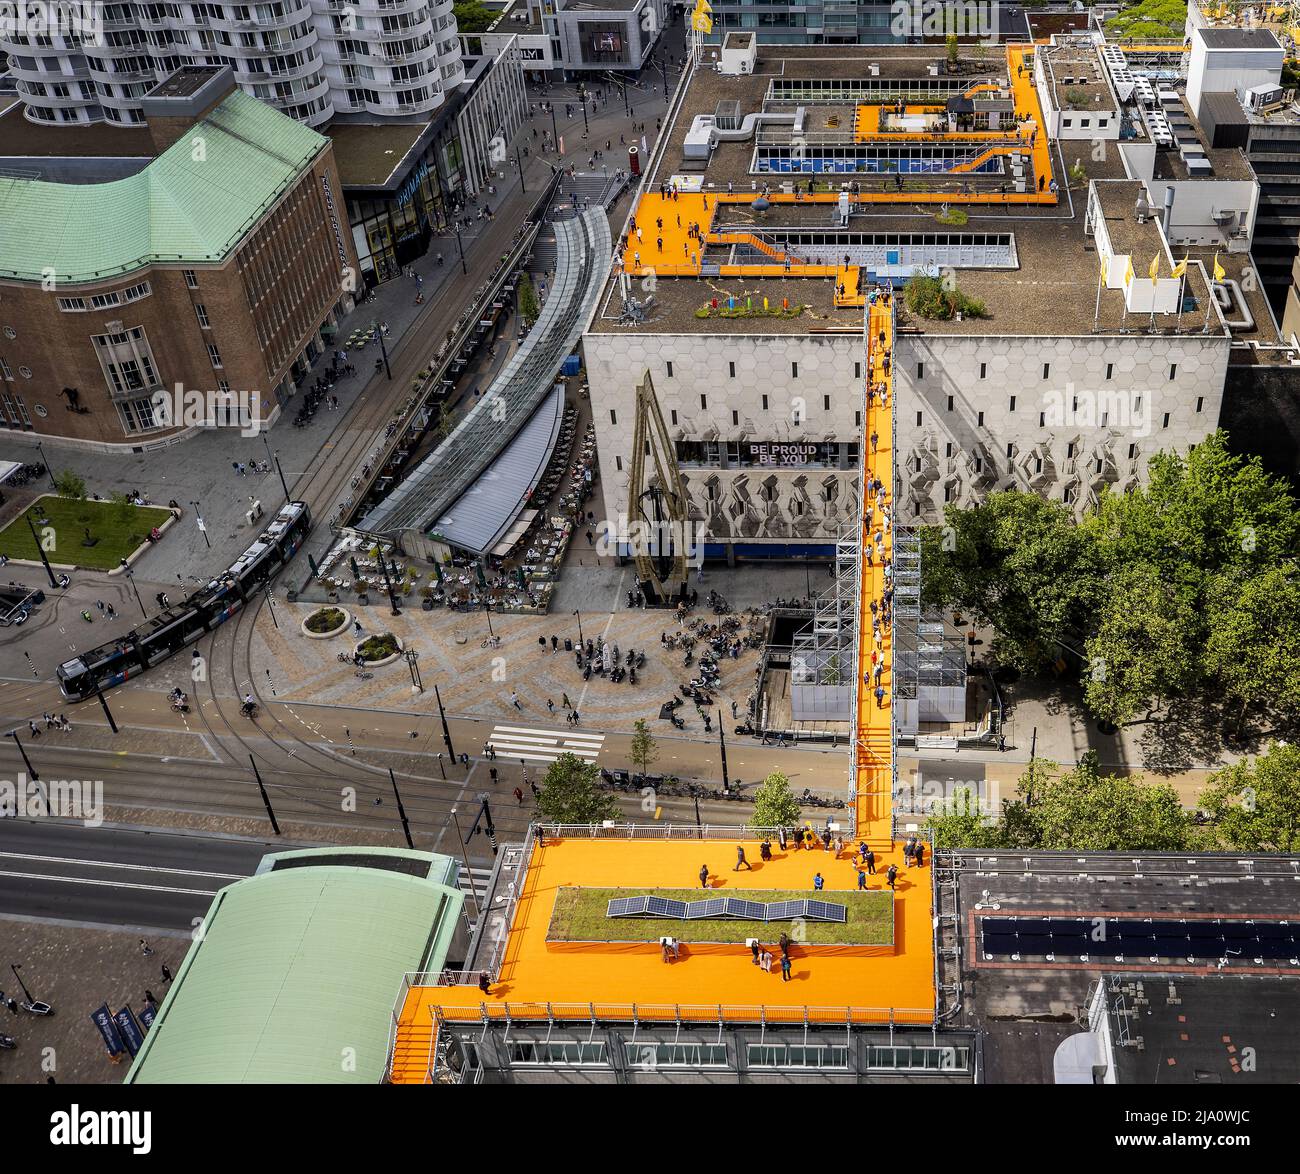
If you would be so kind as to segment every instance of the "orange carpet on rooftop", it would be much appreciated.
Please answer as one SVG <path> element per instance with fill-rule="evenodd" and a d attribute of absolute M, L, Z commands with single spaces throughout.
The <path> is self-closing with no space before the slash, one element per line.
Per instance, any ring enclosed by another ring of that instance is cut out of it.
<path fill-rule="evenodd" d="M 874 957 L 818 955 L 816 947 L 793 946 L 792 982 L 784 983 L 777 965 L 770 974 L 753 965 L 750 951 L 741 943 L 728 954 L 692 954 L 689 935 L 672 923 L 681 944 L 680 960 L 665 964 L 656 945 L 594 946 L 589 952 L 550 949 L 546 938 L 556 895 L 561 886 L 681 888 L 697 885 L 700 865 L 710 866 L 710 894 L 721 895 L 762 888 L 813 892 L 813 875 L 820 870 L 826 883 L 823 898 L 834 901 L 836 889 L 856 889 L 857 870 L 850 860 L 822 850 L 776 852 L 772 862 L 760 862 L 757 841 L 744 843 L 754 870 L 733 872 L 736 841 L 568 840 L 535 849 L 509 938 L 500 977 L 487 998 L 474 986 L 411 988 L 401 1009 L 392 1081 L 424 1083 L 433 1036 L 434 1006 L 453 1019 L 480 1018 L 483 1004 L 498 1005 L 549 1004 L 557 1018 L 587 1019 L 591 1003 L 611 1019 L 629 1018 L 629 1007 L 680 1005 L 709 1013 L 745 1008 L 752 1019 L 752 1008 L 824 1008 L 841 1022 L 847 1009 L 897 1009 L 896 1022 L 930 1024 L 934 1003 L 930 867 L 905 869 L 901 851 L 877 855 L 878 875 L 869 878 L 870 889 L 884 888 L 888 862 L 898 863 L 894 953 Z M 779 928 L 773 927 L 769 943 L 775 955 Z M 870 1017 L 883 1023 L 886 1013 Z"/>

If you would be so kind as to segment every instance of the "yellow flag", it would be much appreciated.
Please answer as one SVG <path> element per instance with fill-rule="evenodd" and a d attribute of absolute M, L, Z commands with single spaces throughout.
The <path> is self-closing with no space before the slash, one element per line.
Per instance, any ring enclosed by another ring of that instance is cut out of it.
<path fill-rule="evenodd" d="M 1215 281 L 1222 282 L 1226 276 L 1226 271 L 1221 264 L 1219 260 L 1219 254 L 1216 253 L 1213 268 L 1213 276 Z"/>
<path fill-rule="evenodd" d="M 763 301 L 763 307 L 765 311 L 769 308 L 769 301 L 767 296 L 764 296 Z"/>
<path fill-rule="evenodd" d="M 692 13 L 691 24 L 693 30 L 707 33 L 711 32 L 713 25 L 711 16 L 706 13 L 697 11 Z"/>
<path fill-rule="evenodd" d="M 1107 280 L 1108 257 L 1104 255 L 1101 257 L 1100 268 L 1100 279 L 1103 286 Z"/>
<path fill-rule="evenodd" d="M 1153 284 L 1157 281 L 1159 265 L 1159 255 L 1157 254 L 1153 259 L 1149 267 L 1149 276 Z"/>
<path fill-rule="evenodd" d="M 1185 275 L 1188 265 L 1188 259 L 1186 256 L 1174 266 L 1171 272 L 1171 276 L 1175 278 L 1181 278 Z"/>
<path fill-rule="evenodd" d="M 707 0 L 697 0 L 694 11 L 711 14 L 712 10 L 711 6 Z"/>
<path fill-rule="evenodd" d="M 1134 271 L 1131 256 L 1128 256 L 1126 264 L 1126 268 L 1124 278 L 1124 285 L 1130 285 L 1134 277 Z"/>

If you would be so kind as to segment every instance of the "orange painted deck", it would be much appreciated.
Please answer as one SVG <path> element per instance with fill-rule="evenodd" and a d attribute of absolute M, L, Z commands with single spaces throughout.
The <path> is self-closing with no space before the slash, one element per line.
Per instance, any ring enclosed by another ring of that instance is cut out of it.
<path fill-rule="evenodd" d="M 1052 191 L 1053 173 L 1049 142 L 1031 68 L 1024 60 L 1036 49 L 1032 44 L 1007 45 L 1007 65 L 1016 111 L 1029 119 L 1021 128 L 1005 132 L 884 133 L 879 130 L 880 106 L 860 104 L 855 111 L 853 133 L 857 140 L 876 139 L 892 142 L 986 142 L 990 146 L 973 162 L 955 167 L 952 174 L 967 172 L 991 156 L 1030 148 L 1035 176 L 1041 178 L 1041 187 L 1024 193 L 996 191 L 860 191 L 853 199 L 856 204 L 1014 205 L 1058 203 L 1058 194 Z M 701 274 L 705 248 L 730 243 L 739 233 L 715 234 L 711 228 L 719 203 L 748 204 L 756 198 L 757 191 L 663 193 L 650 189 L 641 196 L 635 208 L 621 259 L 624 272 L 637 276 L 696 277 Z M 725 266 L 722 275 L 738 277 L 834 277 L 834 267 L 787 262 L 783 255 L 761 243 L 751 242 L 761 251 L 773 254 L 773 262 Z M 773 204 L 837 202 L 839 190 L 813 193 L 768 192 L 766 198 Z M 987 82 L 973 85 L 967 93 L 998 89 Z M 918 112 L 928 107 L 909 104 L 908 112 Z M 691 224 L 699 225 L 699 235 L 690 235 Z M 773 175 L 768 179 L 776 184 L 784 177 Z"/>
<path fill-rule="evenodd" d="M 881 623 L 882 641 L 877 645 L 872 630 L 870 603 L 882 601 L 884 586 L 883 561 L 893 553 L 893 532 L 884 528 L 881 512 L 864 487 L 860 535 L 862 554 L 858 632 L 859 701 L 857 717 L 855 777 L 857 834 L 874 846 L 891 844 L 893 767 L 892 705 L 893 694 L 891 625 Z M 888 406 L 883 406 L 880 394 L 868 405 L 864 390 L 862 486 L 873 476 L 881 480 L 887 506 L 893 511 L 894 455 L 892 449 L 893 371 L 885 369 L 884 358 L 892 351 L 893 318 L 889 307 L 877 302 L 870 307 L 867 318 L 868 356 L 867 385 L 888 390 Z M 876 657 L 882 661 L 883 704 L 877 702 L 871 680 Z M 870 565 L 865 552 L 870 547 L 876 552 Z M 876 436 L 875 452 L 870 441 Z M 875 543 L 879 533 L 882 545 Z"/>
<path fill-rule="evenodd" d="M 835 889 L 856 889 L 857 870 L 850 860 L 822 850 L 775 850 L 772 862 L 760 861 L 757 841 L 743 841 L 753 871 L 734 872 L 736 840 L 674 841 L 565 839 L 535 848 L 507 945 L 499 980 L 486 998 L 476 986 L 412 987 L 404 1001 L 394 1042 L 393 1083 L 424 1083 L 434 1031 L 434 1007 L 451 1019 L 480 1019 L 484 1013 L 524 1015 L 546 1003 L 558 1019 L 590 1020 L 592 1004 L 604 1019 L 630 1019 L 634 1002 L 640 1015 L 654 1017 L 656 1008 L 682 1007 L 685 1018 L 728 1018 L 751 1022 L 755 1007 L 771 1008 L 773 1018 L 803 1017 L 804 1007 L 817 1010 L 817 1020 L 843 1022 L 852 1010 L 856 1022 L 887 1022 L 889 1008 L 897 1008 L 896 1022 L 930 1024 L 934 1005 L 930 867 L 905 869 L 901 849 L 877 861 L 878 875 L 868 878 L 870 889 L 885 888 L 884 871 L 890 861 L 899 864 L 895 902 L 895 944 L 868 957 L 794 944 L 791 982 L 781 980 L 775 924 L 768 944 L 779 962 L 769 975 L 753 964 L 749 949 L 739 944 L 724 952 L 692 953 L 688 932 L 671 923 L 682 947 L 679 961 L 665 964 L 657 945 L 591 945 L 583 950 L 551 948 L 546 939 L 556 894 L 561 886 L 692 887 L 702 864 L 710 865 L 710 893 L 720 895 L 754 889 L 813 890 L 813 875 L 820 870 L 827 884 L 822 896 L 833 901 Z"/>

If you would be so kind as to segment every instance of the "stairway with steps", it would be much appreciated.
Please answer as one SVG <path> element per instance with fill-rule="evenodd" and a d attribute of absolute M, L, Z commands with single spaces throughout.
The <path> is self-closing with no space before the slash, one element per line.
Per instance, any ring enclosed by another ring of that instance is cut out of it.
<path fill-rule="evenodd" d="M 390 1066 L 390 1084 L 423 1084 L 429 1081 L 429 1073 L 436 1035 L 436 1026 L 432 1019 L 421 1021 L 399 1023 L 395 1035 Z"/>

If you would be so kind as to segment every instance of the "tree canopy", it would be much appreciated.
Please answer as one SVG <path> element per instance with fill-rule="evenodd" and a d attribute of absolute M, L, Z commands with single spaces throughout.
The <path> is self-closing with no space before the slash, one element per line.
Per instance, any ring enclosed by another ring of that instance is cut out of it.
<path fill-rule="evenodd" d="M 485 32 L 501 13 L 497 10 L 493 10 L 478 0 L 454 0 L 453 11 L 460 34 L 471 34 Z"/>
<path fill-rule="evenodd" d="M 756 828 L 794 827 L 799 823 L 800 809 L 791 789 L 787 776 L 779 770 L 774 770 L 760 782 L 754 793 L 754 810 L 749 826 Z"/>
<path fill-rule="evenodd" d="M 1215 772 L 1201 796 L 1201 805 L 1211 818 L 1214 835 L 1222 849 L 1238 852 L 1270 851 L 1288 853 L 1300 852 L 1300 746 L 1275 743 L 1252 762 L 1244 761 Z"/>
<path fill-rule="evenodd" d="M 1077 525 L 1067 507 L 1021 491 L 997 493 L 973 508 L 947 507 L 944 525 L 923 532 L 923 599 L 931 606 L 961 608 L 997 630 L 993 650 L 999 662 L 1032 672 L 1065 662 L 1080 676 L 1089 708 L 1100 718 L 1122 724 L 1167 698 L 1214 694 L 1236 703 L 1243 723 L 1247 715 L 1297 718 L 1300 708 L 1300 507 L 1286 483 L 1265 473 L 1258 460 L 1231 454 L 1220 431 L 1183 454 L 1163 452 L 1151 457 L 1148 484 L 1127 493 L 1106 493 Z"/>
<path fill-rule="evenodd" d="M 1095 753 L 1088 752 L 1074 768 L 1064 770 L 1046 759 L 1037 759 L 1020 778 L 1015 798 L 1004 801 L 997 813 L 982 812 L 969 792 L 960 793 L 928 817 L 937 848 L 1077 850 L 1083 852 L 1178 851 L 1193 842 L 1193 824 L 1172 786 L 1144 782 L 1141 777 L 1101 774 Z"/>
<path fill-rule="evenodd" d="M 600 787 L 599 767 L 570 753 L 562 753 L 549 767 L 541 783 L 537 803 L 538 813 L 545 822 L 564 824 L 587 824 L 620 819 L 620 812 L 613 795 Z"/>

